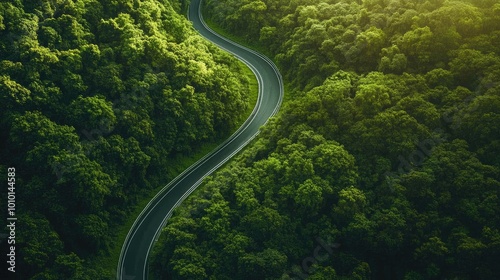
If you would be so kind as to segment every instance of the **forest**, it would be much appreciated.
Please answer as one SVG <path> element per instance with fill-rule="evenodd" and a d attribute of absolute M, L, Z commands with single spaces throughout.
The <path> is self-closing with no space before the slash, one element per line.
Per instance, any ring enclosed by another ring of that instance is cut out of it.
<path fill-rule="evenodd" d="M 164 229 L 151 261 L 151 274 L 156 279 L 403 279 L 497 279 L 500 275 L 500 52 L 500 3 L 495 0 L 437 0 L 433 1 L 383 0 L 205 0 L 206 17 L 218 27 L 241 36 L 248 44 L 265 50 L 276 62 L 286 79 L 288 99 L 279 115 L 263 128 L 258 138 L 233 161 L 214 175 L 178 208 Z"/>
<path fill-rule="evenodd" d="M 16 279 L 90 279 L 114 279 L 116 271 L 106 271 L 93 261 L 96 257 L 109 255 L 110 248 L 122 245 L 116 235 L 116 229 L 126 221 L 139 201 L 154 189 L 163 187 L 175 175 L 174 165 L 179 159 L 196 153 L 198 147 L 224 139 L 235 129 L 249 107 L 249 80 L 235 59 L 204 40 L 193 29 L 184 15 L 186 1 L 160 0 L 121 0 L 109 1 L 87 0 L 1 0 L 0 8 L 0 168 L 4 184 L 1 191 L 2 213 L 7 207 L 7 169 L 14 166 L 16 171 L 17 217 L 17 264 Z M 7 252 L 7 242 L 1 242 L 1 252 Z M 6 230 L 6 219 L 2 218 L 0 225 Z"/>

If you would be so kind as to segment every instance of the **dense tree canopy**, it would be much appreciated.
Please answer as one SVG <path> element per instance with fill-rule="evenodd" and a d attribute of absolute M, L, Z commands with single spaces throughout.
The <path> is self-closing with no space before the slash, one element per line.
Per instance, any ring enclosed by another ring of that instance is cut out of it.
<path fill-rule="evenodd" d="M 18 264 L 17 278 L 22 279 L 113 279 L 113 271 L 95 271 L 87 262 L 99 255 L 107 255 L 112 244 L 117 242 L 114 230 L 147 191 L 165 184 L 175 172 L 170 171 L 174 157 L 190 155 L 200 143 L 212 143 L 228 136 L 249 106 L 249 82 L 235 59 L 203 40 L 194 32 L 181 12 L 185 7 L 185 1 L 152 0 L 142 1 L 98 1 L 94 0 L 72 1 L 20 1 L 0 1 L 0 166 L 16 167 L 19 187 L 17 204 L 23 216 L 19 217 Z"/>
<path fill-rule="evenodd" d="M 497 279 L 499 274 L 500 206 L 500 60 L 500 5 L 494 1 L 465 0 L 437 1 L 264 0 L 259 1 L 207 0 L 208 17 L 223 28 L 244 35 L 249 42 L 256 42 L 273 56 L 284 73 L 292 92 L 280 115 L 265 127 L 257 140 L 233 162 L 214 176 L 180 207 L 165 228 L 152 263 L 154 275 L 161 279 Z"/>

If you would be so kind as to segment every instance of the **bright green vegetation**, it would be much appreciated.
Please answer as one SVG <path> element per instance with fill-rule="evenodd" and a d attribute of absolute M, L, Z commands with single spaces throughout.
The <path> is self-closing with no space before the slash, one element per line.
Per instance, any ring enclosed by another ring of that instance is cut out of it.
<path fill-rule="evenodd" d="M 0 169 L 5 179 L 8 166 L 16 168 L 17 213 L 18 221 L 16 245 L 17 251 L 16 278 L 24 279 L 114 279 L 118 251 L 126 233 L 123 227 L 135 219 L 136 205 L 143 205 L 161 187 L 191 163 L 234 131 L 252 109 L 256 97 L 249 94 L 257 87 L 251 73 L 237 61 L 197 35 L 181 12 L 185 5 L 176 1 L 130 0 L 108 1 L 85 0 L 79 1 L 18 1 L 0 1 Z M 6 188 L 2 188 L 2 201 L 7 201 Z M 1 247 L 4 253 L 7 243 L 3 241 Z"/>
<path fill-rule="evenodd" d="M 264 0 L 260 1 L 208 0 L 208 13 L 215 23 L 236 34 L 246 34 L 245 41 L 266 44 L 294 90 L 279 116 L 263 129 L 256 142 L 210 179 L 183 203 L 164 230 L 152 261 L 152 274 L 160 279 L 497 279 L 500 274 L 500 48 L 500 4 L 496 1 L 350 1 Z"/>

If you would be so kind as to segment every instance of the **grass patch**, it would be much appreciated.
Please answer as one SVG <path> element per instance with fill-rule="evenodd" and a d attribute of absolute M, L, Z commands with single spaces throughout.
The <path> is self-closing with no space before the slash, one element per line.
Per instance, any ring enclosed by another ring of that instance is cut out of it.
<path fill-rule="evenodd" d="M 248 77 L 249 81 L 249 93 L 250 91 L 249 100 L 249 105 L 245 113 L 240 119 L 238 125 L 239 126 L 240 126 L 245 122 L 248 117 L 253 111 L 258 99 L 259 85 L 257 80 L 254 74 L 249 67 L 248 67 L 242 62 L 238 60 L 238 63 L 242 65 L 241 67 L 242 67 L 244 74 Z"/>

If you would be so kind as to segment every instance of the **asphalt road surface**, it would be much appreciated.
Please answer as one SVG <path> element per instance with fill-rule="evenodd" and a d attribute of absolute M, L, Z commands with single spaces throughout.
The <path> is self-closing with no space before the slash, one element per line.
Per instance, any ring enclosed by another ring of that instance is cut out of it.
<path fill-rule="evenodd" d="M 254 51 L 248 49 L 228 40 L 212 31 L 205 25 L 200 12 L 201 0 L 192 0 L 188 13 L 189 18 L 192 22 L 194 27 L 202 36 L 243 61 L 255 74 L 259 83 L 259 97 L 253 113 L 241 127 L 233 135 L 217 148 L 186 170 L 166 186 L 154 197 L 137 218 L 129 232 L 123 245 L 117 269 L 117 280 L 138 280 L 147 279 L 148 264 L 147 259 L 153 245 L 158 238 L 162 229 L 175 208 L 191 193 L 199 186 L 204 178 L 209 175 L 226 162 L 252 140 L 259 132 L 259 128 L 265 124 L 279 109 L 283 95 L 283 85 L 281 76 L 275 65 L 266 57 Z"/>

